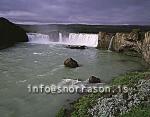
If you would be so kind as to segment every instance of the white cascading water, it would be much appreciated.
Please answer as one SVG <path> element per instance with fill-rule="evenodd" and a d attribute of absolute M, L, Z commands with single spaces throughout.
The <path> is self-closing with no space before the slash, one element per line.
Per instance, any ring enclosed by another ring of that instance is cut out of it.
<path fill-rule="evenodd" d="M 28 36 L 30 44 L 31 43 L 44 44 L 50 44 L 50 40 L 48 35 L 37 33 L 29 33 L 27 34 Z"/>
<path fill-rule="evenodd" d="M 66 43 L 70 44 L 71 45 L 83 45 L 91 47 L 96 47 L 98 44 L 98 35 L 96 34 L 90 34 L 80 33 L 78 34 L 74 33 L 70 33 L 69 36 L 69 38 Z"/>
<path fill-rule="evenodd" d="M 98 34 L 93 34 L 77 33 L 70 33 L 68 39 L 67 37 L 65 38 L 64 39 L 62 33 L 59 33 L 59 39 L 56 43 L 55 41 L 56 45 L 57 43 L 59 44 L 74 45 L 84 45 L 90 47 L 96 47 L 98 44 Z M 36 33 L 28 33 L 29 42 L 32 43 L 44 44 L 48 44 L 53 43 L 53 39 L 51 39 L 50 40 L 49 35 L 42 34 Z"/>
<path fill-rule="evenodd" d="M 112 37 L 109 44 L 108 50 L 111 50 L 112 44 L 114 37 L 113 35 Z"/>
<path fill-rule="evenodd" d="M 61 43 L 62 42 L 63 44 L 63 40 L 62 33 L 59 33 L 59 42 Z"/>

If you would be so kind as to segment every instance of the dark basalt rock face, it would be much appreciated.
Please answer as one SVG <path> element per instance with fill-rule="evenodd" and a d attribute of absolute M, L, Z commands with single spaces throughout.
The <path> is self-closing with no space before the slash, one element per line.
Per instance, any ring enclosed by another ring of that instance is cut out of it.
<path fill-rule="evenodd" d="M 74 45 L 67 45 L 66 48 L 75 49 L 86 49 L 87 47 L 83 45 L 84 46 Z"/>
<path fill-rule="evenodd" d="M 75 59 L 69 58 L 65 60 L 64 63 L 65 66 L 71 68 L 75 68 L 80 66 L 78 64 L 77 61 L 73 60 Z"/>
<path fill-rule="evenodd" d="M 88 83 L 101 83 L 101 80 L 98 78 L 94 76 L 91 76 L 88 81 L 90 82 Z"/>
<path fill-rule="evenodd" d="M 12 23 L 8 20 L 4 18 L 0 18 L 0 49 L 3 49 L 13 45 L 18 42 L 26 42 L 28 41 L 28 37 L 25 31 L 21 28 L 13 23 Z"/>

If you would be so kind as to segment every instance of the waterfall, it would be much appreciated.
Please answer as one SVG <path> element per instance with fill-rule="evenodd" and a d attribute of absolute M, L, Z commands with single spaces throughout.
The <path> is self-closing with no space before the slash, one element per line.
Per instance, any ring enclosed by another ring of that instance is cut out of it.
<path fill-rule="evenodd" d="M 98 43 L 98 34 L 94 34 L 78 33 L 69 33 L 68 38 L 65 34 L 64 36 L 63 33 L 50 33 L 49 35 L 37 33 L 28 33 L 27 36 L 28 34 L 29 42 L 32 43 L 45 44 L 49 44 L 55 42 L 57 44 L 73 45 L 84 45 L 90 47 L 97 47 Z"/>
<path fill-rule="evenodd" d="M 112 36 L 112 37 L 109 44 L 108 50 L 110 51 L 112 46 L 112 41 L 113 43 L 114 36 Z"/>
<path fill-rule="evenodd" d="M 29 33 L 27 34 L 28 36 L 30 44 L 31 43 L 44 44 L 50 44 L 50 39 L 48 35 L 37 33 Z"/>
<path fill-rule="evenodd" d="M 70 44 L 71 45 L 83 45 L 91 47 L 97 47 L 98 43 L 98 34 L 90 34 L 80 33 L 78 34 L 74 33 L 70 33 L 69 36 L 69 38 L 66 43 Z"/>
<path fill-rule="evenodd" d="M 63 42 L 63 40 L 62 33 L 59 33 L 59 42 Z"/>

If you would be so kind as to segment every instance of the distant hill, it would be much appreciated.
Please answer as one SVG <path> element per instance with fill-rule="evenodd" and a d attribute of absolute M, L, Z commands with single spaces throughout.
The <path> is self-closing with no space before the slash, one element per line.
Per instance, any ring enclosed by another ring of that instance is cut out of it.
<path fill-rule="evenodd" d="M 20 26 L 26 30 L 28 32 L 35 32 L 48 33 L 53 31 L 64 32 L 81 33 L 91 33 L 106 32 L 110 32 L 114 33 L 119 32 L 130 32 L 134 29 L 139 29 L 143 32 L 150 31 L 150 25 L 142 25 L 144 26 L 136 25 L 92 25 L 76 24 L 56 24 L 40 25 L 23 25 L 19 24 L 19 26 Z"/>
<path fill-rule="evenodd" d="M 0 17 L 0 49 L 2 49 L 12 46 L 18 42 L 27 42 L 28 40 L 28 36 L 26 35 L 26 31 L 21 28 L 8 20 L 2 17 Z"/>

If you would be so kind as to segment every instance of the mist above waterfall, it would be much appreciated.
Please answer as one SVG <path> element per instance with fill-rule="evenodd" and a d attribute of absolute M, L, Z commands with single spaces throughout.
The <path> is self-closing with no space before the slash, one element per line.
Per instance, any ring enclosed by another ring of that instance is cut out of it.
<path fill-rule="evenodd" d="M 90 47 L 96 47 L 98 44 L 98 34 L 94 34 L 78 33 L 70 33 L 67 35 L 66 35 L 62 33 L 52 33 L 48 35 L 44 34 L 36 33 L 28 33 L 29 41 L 30 43 L 45 44 L 49 44 L 54 43 L 58 44 L 73 45 L 84 45 Z"/>

